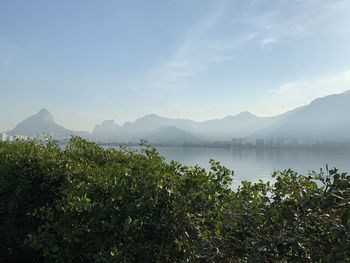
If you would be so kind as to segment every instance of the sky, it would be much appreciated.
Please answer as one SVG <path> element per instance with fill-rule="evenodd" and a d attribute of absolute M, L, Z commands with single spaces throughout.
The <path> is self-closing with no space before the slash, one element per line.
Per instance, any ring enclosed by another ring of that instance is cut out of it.
<path fill-rule="evenodd" d="M 343 92 L 350 89 L 350 0 L 147 0 L 74 0 L 49 1 L 45 0 L 2 0 L 0 4 L 0 132 L 12 129 L 20 121 L 46 107 L 54 116 L 56 122 L 70 129 L 91 131 L 95 125 L 106 119 L 113 119 L 120 124 L 153 113 L 170 118 L 187 118 L 200 121 L 234 115 L 244 111 L 249 111 L 259 116 L 272 116 L 309 103 L 317 97 Z"/>

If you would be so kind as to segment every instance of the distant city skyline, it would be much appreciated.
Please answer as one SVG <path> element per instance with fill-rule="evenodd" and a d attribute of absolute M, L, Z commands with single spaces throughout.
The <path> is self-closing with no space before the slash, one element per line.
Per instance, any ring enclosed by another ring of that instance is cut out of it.
<path fill-rule="evenodd" d="M 151 113 L 171 118 L 183 118 L 200 121 L 234 115 L 247 110 L 259 116 L 269 116 L 276 115 L 309 103 L 314 99 L 331 94 L 340 93 L 350 89 L 350 0 L 259 1 L 200 0 L 102 1 L 72 1 L 64 0 L 55 2 L 39 0 L 31 1 L 0 1 L 0 131 L 10 130 L 20 121 L 44 107 L 55 115 L 55 121 L 70 129 L 91 131 L 95 125 L 106 119 L 114 119 L 119 125 Z"/>

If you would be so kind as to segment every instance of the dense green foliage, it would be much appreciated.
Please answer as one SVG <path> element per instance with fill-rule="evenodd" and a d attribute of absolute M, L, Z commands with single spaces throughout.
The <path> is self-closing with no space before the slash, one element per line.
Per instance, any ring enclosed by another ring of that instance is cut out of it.
<path fill-rule="evenodd" d="M 211 160 L 211 171 L 206 171 L 199 167 L 187 167 L 175 162 L 168 163 L 153 149 L 146 146 L 142 153 L 124 149 L 104 149 L 95 144 L 73 137 L 68 146 L 62 149 L 54 143 L 22 142 L 0 144 L 0 261 L 17 262 L 350 262 L 350 176 L 334 170 L 325 173 L 302 176 L 290 170 L 274 173 L 274 183 L 259 183 L 243 182 L 238 189 L 231 189 L 232 172 Z"/>

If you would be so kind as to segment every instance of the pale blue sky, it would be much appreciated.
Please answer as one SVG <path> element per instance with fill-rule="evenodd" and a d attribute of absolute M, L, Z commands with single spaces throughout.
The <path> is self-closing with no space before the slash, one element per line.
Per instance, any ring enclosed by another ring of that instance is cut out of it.
<path fill-rule="evenodd" d="M 152 113 L 168 117 L 186 118 L 202 120 L 233 115 L 245 110 L 263 116 L 274 115 L 307 103 L 320 96 L 342 92 L 350 88 L 350 0 L 149 0 L 101 0 L 62 0 L 58 1 L 36 0 L 1 0 L 0 6 L 0 131 L 12 129 L 16 123 L 44 107 L 52 112 L 57 122 L 71 129 L 92 130 L 95 124 L 105 119 L 115 119 L 118 124 Z"/>

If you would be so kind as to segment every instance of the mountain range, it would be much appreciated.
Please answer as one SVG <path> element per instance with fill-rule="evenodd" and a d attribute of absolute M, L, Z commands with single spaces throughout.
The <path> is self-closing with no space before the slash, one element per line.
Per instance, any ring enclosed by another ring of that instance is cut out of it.
<path fill-rule="evenodd" d="M 187 119 L 175 119 L 162 117 L 155 114 L 147 115 L 132 122 L 126 122 L 122 125 L 118 125 L 112 120 L 105 120 L 100 124 L 96 125 L 92 133 L 69 130 L 56 123 L 53 117 L 47 110 L 43 109 L 18 124 L 13 130 L 9 131 L 10 134 L 20 134 L 32 137 L 45 133 L 58 139 L 62 139 L 74 135 L 100 142 L 137 142 L 141 139 L 145 139 L 153 143 L 173 143 L 215 141 L 227 141 L 233 138 L 246 137 L 253 139 L 261 138 L 266 139 L 272 138 L 301 139 L 316 142 L 350 142 L 350 91 L 344 93 L 332 95 L 316 99 L 308 105 L 300 107 L 280 115 L 269 117 L 260 117 L 246 111 L 234 116 L 228 116 L 222 119 L 215 119 L 202 122 L 198 122 Z"/>

